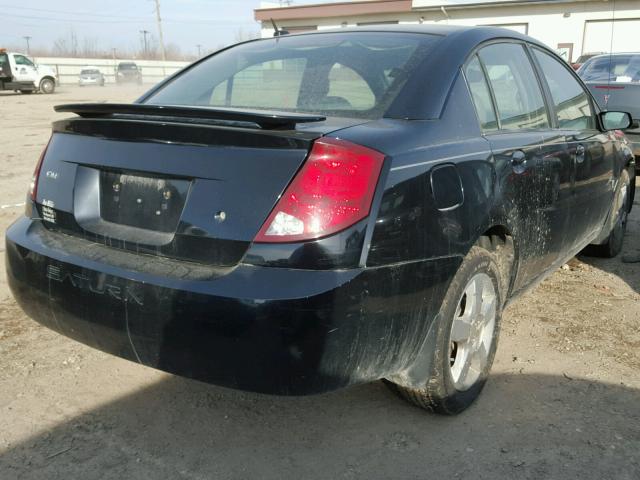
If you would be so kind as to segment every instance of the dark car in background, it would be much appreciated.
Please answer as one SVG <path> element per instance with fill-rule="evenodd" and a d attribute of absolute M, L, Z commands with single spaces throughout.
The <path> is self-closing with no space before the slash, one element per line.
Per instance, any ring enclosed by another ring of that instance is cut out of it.
<path fill-rule="evenodd" d="M 310 394 L 381 379 L 414 404 L 446 414 L 461 412 L 479 395 L 493 363 L 503 307 L 590 244 L 601 256 L 618 254 L 633 193 L 632 156 L 612 130 L 628 127 L 631 118 L 624 112 L 602 112 L 570 66 L 541 43 L 515 32 L 491 27 L 469 28 L 422 25 L 344 29 L 245 42 L 206 57 L 156 87 L 132 104 L 74 104 L 55 108 L 79 115 L 54 122 L 52 136 L 36 167 L 24 215 L 6 231 L 7 280 L 20 306 L 36 321 L 88 345 L 155 368 L 219 385 L 272 394 Z"/>
<path fill-rule="evenodd" d="M 134 82 L 140 84 L 142 83 L 142 72 L 140 67 L 136 63 L 132 62 L 120 62 L 117 67 L 116 72 L 116 83 L 130 83 Z"/>
<path fill-rule="evenodd" d="M 634 123 L 633 127 L 625 130 L 626 137 L 636 158 L 636 169 L 640 169 L 640 53 L 621 53 L 601 55 L 589 59 L 580 69 L 578 73 L 597 101 L 602 110 L 623 110 L 629 112 L 632 116 Z"/>

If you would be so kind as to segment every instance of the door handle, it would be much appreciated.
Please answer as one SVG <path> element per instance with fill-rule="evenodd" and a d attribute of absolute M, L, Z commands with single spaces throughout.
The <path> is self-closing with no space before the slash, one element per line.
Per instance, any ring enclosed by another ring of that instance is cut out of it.
<path fill-rule="evenodd" d="M 584 161 L 585 157 L 585 148 L 582 144 L 578 144 L 576 148 L 575 157 L 577 163 L 581 163 Z"/>
<path fill-rule="evenodd" d="M 512 167 L 515 173 L 523 173 L 526 169 L 526 157 L 525 153 L 521 150 L 515 150 L 511 155 L 511 161 Z"/>

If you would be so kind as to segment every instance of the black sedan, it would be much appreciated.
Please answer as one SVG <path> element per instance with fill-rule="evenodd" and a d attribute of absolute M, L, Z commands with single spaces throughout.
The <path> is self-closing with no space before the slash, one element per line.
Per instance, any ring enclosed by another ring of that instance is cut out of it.
<path fill-rule="evenodd" d="M 250 41 L 222 50 L 184 69 L 131 104 L 75 104 L 56 108 L 79 115 L 55 122 L 51 138 L 38 163 L 28 197 L 26 214 L 6 232 L 8 283 L 26 314 L 56 331 L 107 352 L 166 371 L 220 385 L 273 394 L 310 394 L 381 379 L 414 404 L 442 413 L 457 413 L 471 404 L 484 385 L 495 354 L 503 306 L 586 247 L 603 256 L 618 254 L 634 191 L 632 157 L 619 132 L 631 123 L 627 113 L 601 111 L 570 66 L 541 43 L 512 31 L 493 28 L 396 26 L 322 32 Z"/>

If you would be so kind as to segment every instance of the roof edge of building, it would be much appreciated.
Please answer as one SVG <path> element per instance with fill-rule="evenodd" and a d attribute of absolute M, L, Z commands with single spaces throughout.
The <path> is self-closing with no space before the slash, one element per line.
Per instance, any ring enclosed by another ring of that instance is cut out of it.
<path fill-rule="evenodd" d="M 322 18 L 352 16 L 366 14 L 403 13 L 412 12 L 412 0 L 361 0 L 363 1 L 344 2 L 340 2 L 325 4 L 318 4 L 302 5 L 283 7 L 260 8 L 254 10 L 254 18 L 258 21 L 267 21 L 273 18 L 275 20 L 292 20 L 323 17 Z"/>
<path fill-rule="evenodd" d="M 405 13 L 425 11 L 454 10 L 461 10 L 473 8 L 487 8 L 542 4 L 559 4 L 581 2 L 593 2 L 602 0 L 506 0 L 480 1 L 459 4 L 443 3 L 421 6 L 413 6 L 413 0 L 358 0 L 349 2 L 341 1 L 324 4 L 312 4 L 283 7 L 277 7 L 259 8 L 254 10 L 254 17 L 256 21 L 283 20 L 301 20 L 315 18 L 330 18 L 350 16 L 396 13 Z"/>

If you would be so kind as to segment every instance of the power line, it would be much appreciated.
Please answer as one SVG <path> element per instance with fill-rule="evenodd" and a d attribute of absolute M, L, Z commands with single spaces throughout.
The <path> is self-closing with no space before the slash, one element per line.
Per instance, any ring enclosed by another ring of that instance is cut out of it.
<path fill-rule="evenodd" d="M 0 18 L 21 18 L 33 20 L 53 21 L 69 23 L 79 23 L 112 24 L 120 24 L 125 23 L 132 24 L 149 23 L 153 20 L 142 18 L 139 20 L 103 20 L 81 19 L 71 19 L 50 17 L 34 16 L 14 14 L 8 14 L 4 13 L 0 14 Z M 210 19 L 191 20 L 185 19 L 166 19 L 166 18 L 161 21 L 167 23 L 173 23 L 210 25 L 214 24 L 227 25 L 230 23 L 228 20 Z M 234 22 L 234 25 L 252 25 L 255 23 L 248 21 L 242 22 Z"/>
<path fill-rule="evenodd" d="M 51 17 L 33 16 L 14 14 L 1 14 L 0 18 L 8 17 L 11 18 L 23 18 L 33 20 L 58 21 L 69 23 L 76 22 L 93 23 L 104 24 L 127 23 L 140 23 L 149 22 L 149 20 L 109 20 L 73 19 L 55 18 Z"/>
<path fill-rule="evenodd" d="M 66 11 L 46 9 L 27 7 L 16 6 L 12 5 L 0 4 L 0 8 L 7 8 L 11 9 L 32 11 L 36 12 L 51 13 L 68 15 L 83 16 L 88 16 L 108 18 L 118 18 L 138 20 L 144 19 L 146 17 L 127 16 L 107 14 L 94 13 L 90 12 L 76 11 Z"/>

